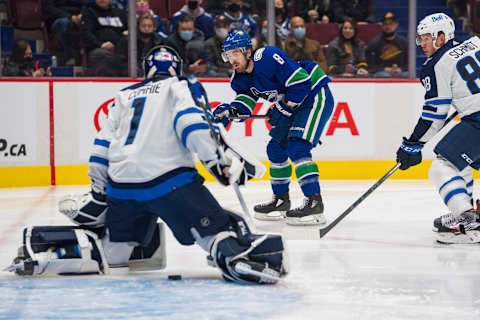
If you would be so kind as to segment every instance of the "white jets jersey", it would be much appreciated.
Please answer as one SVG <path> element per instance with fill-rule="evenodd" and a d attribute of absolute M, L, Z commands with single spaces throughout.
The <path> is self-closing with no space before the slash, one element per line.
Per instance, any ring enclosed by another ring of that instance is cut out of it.
<path fill-rule="evenodd" d="M 94 180 L 106 183 L 107 167 L 109 178 L 116 183 L 141 183 L 148 182 L 180 167 L 195 168 L 192 152 L 197 153 L 200 159 L 206 161 L 214 159 L 216 155 L 216 145 L 210 134 L 209 128 L 204 116 L 203 110 L 195 104 L 186 80 L 180 80 L 176 77 L 162 79 L 150 79 L 126 88 L 118 93 L 108 115 L 108 119 L 95 139 L 93 151 L 90 160 L 89 176 Z"/>
<path fill-rule="evenodd" d="M 421 70 L 421 82 L 425 89 L 425 101 L 421 118 L 411 139 L 415 141 L 421 141 L 426 142 L 432 137 L 442 128 L 443 124 L 447 117 L 450 106 L 456 109 L 462 118 L 480 111 L 480 38 L 473 36 L 461 41 L 455 39 L 451 40 L 446 44 L 440 48 L 428 59 L 424 63 Z"/>

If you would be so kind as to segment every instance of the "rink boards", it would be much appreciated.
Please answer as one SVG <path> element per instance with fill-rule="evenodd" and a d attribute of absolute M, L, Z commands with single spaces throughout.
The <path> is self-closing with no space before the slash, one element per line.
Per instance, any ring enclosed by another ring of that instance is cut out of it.
<path fill-rule="evenodd" d="M 138 81 L 118 79 L 0 79 L 0 95 L 2 99 L 2 111 L 0 119 L 0 187 L 8 187 L 59 184 L 84 184 L 89 182 L 86 175 L 90 148 L 96 132 L 101 126 L 106 116 L 105 112 L 117 91 Z M 339 80 L 329 84 L 335 99 L 333 115 L 323 131 L 322 145 L 314 149 L 313 156 L 319 166 L 321 179 L 377 179 L 394 165 L 395 153 L 403 137 L 410 134 L 420 114 L 424 90 L 418 81 Z M 232 124 L 228 129 L 235 140 L 268 165 L 265 148 L 269 138 L 269 125 L 263 118 Z M 227 79 L 202 79 L 212 106 L 231 101 L 234 96 Z M 425 147 L 423 164 L 405 172 L 398 172 L 391 178 L 406 179 L 426 179 L 435 141 Z M 265 114 L 269 107 L 268 103 L 258 102 L 254 114 Z M 212 179 L 202 167 L 201 171 L 208 179 Z M 263 179 L 269 179 L 267 174 Z"/>

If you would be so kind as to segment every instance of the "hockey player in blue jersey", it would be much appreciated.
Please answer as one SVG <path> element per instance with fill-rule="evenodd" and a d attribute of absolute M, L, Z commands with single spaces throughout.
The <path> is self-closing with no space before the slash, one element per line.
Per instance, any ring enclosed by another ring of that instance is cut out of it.
<path fill-rule="evenodd" d="M 147 53 L 144 64 L 146 80 L 123 89 L 116 96 L 105 123 L 95 139 L 88 172 L 92 185 L 92 191 L 80 200 L 70 199 L 61 201 L 60 210 L 70 216 L 80 227 L 57 227 L 29 229 L 25 231 L 22 253 L 8 269 L 19 274 L 37 275 L 67 273 L 104 272 L 113 267 L 127 265 L 135 250 L 135 244 L 148 244 L 155 233 L 156 219 L 160 218 L 171 230 L 175 238 L 183 245 L 197 244 L 208 253 L 207 263 L 219 269 L 226 280 L 244 283 L 275 283 L 287 274 L 285 249 L 281 235 L 253 234 L 242 217 L 222 207 L 203 184 L 203 179 L 196 170 L 193 156 L 194 152 L 209 171 L 222 183 L 227 185 L 235 181 L 243 183 L 249 178 L 265 172 L 260 169 L 261 164 L 230 145 L 225 130 L 221 125 L 214 129 L 205 117 L 214 118 L 205 108 L 205 92 L 197 80 L 181 77 L 182 61 L 176 50 L 166 46 L 157 46 Z M 87 227 L 101 227 L 105 230 L 102 234 L 84 231 Z"/>
<path fill-rule="evenodd" d="M 251 115 L 257 100 L 261 97 L 274 105 L 269 111 L 269 122 L 272 126 L 270 133 L 271 139 L 267 146 L 267 153 L 270 163 L 271 186 L 274 194 L 272 201 L 254 207 L 256 219 L 265 220 L 281 220 L 285 218 L 286 223 L 294 225 L 309 225 L 325 223 L 324 206 L 320 192 L 318 168 L 312 160 L 311 150 L 319 143 L 321 133 L 333 110 L 333 98 L 328 86 L 330 79 L 314 62 L 308 61 L 294 62 L 279 48 L 269 46 L 260 48 L 253 52 L 250 38 L 245 32 L 237 31 L 228 35 L 222 46 L 224 59 L 232 64 L 234 71 L 230 85 L 237 95 L 231 103 L 218 105 L 213 114 L 226 125 L 231 117 L 237 115 Z M 305 196 L 304 205 L 294 209 L 290 209 L 289 188 L 292 172 L 290 160 L 294 163 L 297 179 Z"/>
<path fill-rule="evenodd" d="M 480 38 L 473 36 L 461 40 L 454 38 L 455 27 L 452 19 L 442 12 L 425 17 L 417 26 L 417 44 L 421 46 L 427 58 L 421 68 L 421 82 L 425 89 L 425 100 L 420 118 L 409 138 L 404 140 L 397 152 L 397 161 L 401 164 L 400 169 L 405 170 L 420 163 L 422 159 L 421 152 L 423 145 L 441 129 L 451 106 L 458 111 L 461 119 L 438 143 L 434 149 L 436 157 L 430 168 L 429 177 L 438 190 L 445 204 L 451 212 L 434 220 L 433 230 L 437 233 L 437 240 L 446 243 L 480 243 L 480 233 L 479 208 L 474 209 L 472 195 L 474 181 L 472 171 L 480 169 L 480 86 Z"/>

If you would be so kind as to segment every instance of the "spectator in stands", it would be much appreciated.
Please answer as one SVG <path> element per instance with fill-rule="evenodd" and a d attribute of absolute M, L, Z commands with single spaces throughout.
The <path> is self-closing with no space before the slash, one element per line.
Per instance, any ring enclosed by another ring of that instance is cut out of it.
<path fill-rule="evenodd" d="M 367 50 L 367 59 L 370 71 L 376 77 L 408 77 L 408 41 L 403 37 L 397 34 L 396 30 L 398 26 L 398 22 L 396 17 L 392 12 L 387 12 L 382 19 L 382 33 L 378 35 L 369 42 Z"/>
<path fill-rule="evenodd" d="M 166 30 L 163 22 L 161 18 L 153 12 L 150 8 L 149 0 L 136 0 L 136 11 L 137 23 L 140 16 L 140 15 L 148 13 L 153 16 L 156 21 L 156 27 L 155 32 L 162 38 L 167 38 L 168 34 Z"/>
<path fill-rule="evenodd" d="M 333 14 L 333 18 L 335 22 L 342 23 L 348 18 L 352 18 L 360 24 L 370 23 L 375 22 L 375 18 L 373 8 L 373 0 L 331 0 L 331 7 Z"/>
<path fill-rule="evenodd" d="M 331 12 L 329 10 L 329 0 L 295 0 L 295 9 L 296 15 L 300 16 L 306 21 L 312 23 L 330 23 Z"/>
<path fill-rule="evenodd" d="M 214 34 L 214 20 L 211 15 L 206 12 L 200 5 L 202 4 L 202 0 L 185 0 L 185 4 L 180 11 L 176 12 L 171 19 L 170 27 L 170 31 L 173 32 L 176 28 L 177 22 L 182 16 L 189 15 L 193 17 L 194 19 L 195 28 L 203 32 L 205 39 L 211 38 Z"/>
<path fill-rule="evenodd" d="M 75 65 L 75 58 L 79 50 L 74 45 L 72 38 L 72 30 L 78 30 L 81 22 L 82 16 L 81 12 L 84 6 L 88 5 L 89 1 L 87 0 L 42 0 L 42 7 L 43 15 L 46 20 L 47 26 L 50 32 L 59 32 L 59 40 L 63 50 L 63 55 L 60 56 L 59 63 L 70 66 Z"/>
<path fill-rule="evenodd" d="M 17 40 L 12 49 L 12 53 L 7 63 L 3 69 L 3 76 L 26 77 L 34 77 L 51 76 L 50 68 L 48 63 L 44 61 L 34 61 L 31 47 L 27 41 L 23 40 Z"/>
<path fill-rule="evenodd" d="M 219 15 L 223 13 L 225 8 L 224 4 L 224 0 L 206 0 L 206 10 L 210 13 L 215 16 Z M 263 4 L 265 0 L 255 1 L 257 0 L 243 0 L 243 6 L 242 8 L 245 13 L 252 15 L 258 15 L 257 6 L 257 2 L 263 2 Z M 265 7 L 265 4 L 262 5 Z"/>
<path fill-rule="evenodd" d="M 327 62 L 322 50 L 320 43 L 317 41 L 306 37 L 306 31 L 304 19 L 298 16 L 296 16 L 291 19 L 291 35 L 285 42 L 285 51 L 289 57 L 296 61 L 307 60 L 316 62 L 322 70 L 327 71 Z"/>
<path fill-rule="evenodd" d="M 126 11 L 112 6 L 109 0 L 95 0 L 95 2 L 86 7 L 82 13 L 81 35 L 88 53 L 89 66 L 88 70 L 88 74 L 94 76 L 115 76 L 119 74 L 120 70 L 115 64 L 114 51 L 116 45 L 120 40 L 127 29 L 127 20 Z"/>
<path fill-rule="evenodd" d="M 285 4 L 283 0 L 276 0 L 274 1 L 275 11 L 275 26 L 276 32 L 281 39 L 283 40 L 287 39 L 290 34 L 290 20 L 288 17 L 287 8 L 286 10 Z"/>
<path fill-rule="evenodd" d="M 232 21 L 231 26 L 233 31 L 243 30 L 252 38 L 256 36 L 257 30 L 256 22 L 252 18 L 242 11 L 243 5 L 243 0 L 224 0 L 225 10 L 223 14 Z"/>
<path fill-rule="evenodd" d="M 142 78 L 143 74 L 143 61 L 146 54 L 151 48 L 157 45 L 164 44 L 166 41 L 155 32 L 156 28 L 156 20 L 154 16 L 149 13 L 144 13 L 137 19 L 137 75 Z M 119 68 L 121 76 L 128 76 L 128 54 L 129 56 L 128 44 L 129 40 L 128 35 L 125 35 L 119 42 L 115 49 L 115 55 Z"/>
<path fill-rule="evenodd" d="M 252 12 L 252 16 L 258 15 L 258 16 L 263 18 L 266 17 L 266 10 L 267 6 L 265 0 L 253 0 L 255 1 L 250 1 L 255 3 L 255 5 L 256 11 Z M 292 2 L 300 1 L 298 0 L 292 1 L 290 0 L 283 0 L 284 6 L 286 9 L 288 14 L 290 13 L 290 9 L 292 6 Z M 244 0 L 244 6 L 247 1 Z"/>
<path fill-rule="evenodd" d="M 226 37 L 231 31 L 230 21 L 225 15 L 221 15 L 216 18 L 215 25 L 215 36 L 208 39 L 205 43 L 205 47 L 208 58 L 209 66 L 208 74 L 214 76 L 230 76 L 233 72 L 233 68 L 229 62 L 224 62 L 221 55 L 222 51 L 221 47 Z"/>
<path fill-rule="evenodd" d="M 327 56 L 328 70 L 329 74 L 347 77 L 360 76 L 368 76 L 367 65 L 365 55 L 365 44 L 357 38 L 357 30 L 356 23 L 351 19 L 347 19 L 341 24 L 339 36 L 338 36 L 328 44 L 327 51 Z"/>
<path fill-rule="evenodd" d="M 183 15 L 178 20 L 176 30 L 167 39 L 167 45 L 171 46 L 176 49 L 183 60 L 184 72 L 187 74 L 201 75 L 205 74 L 207 65 L 207 56 L 205 50 L 205 41 L 203 33 L 194 27 L 194 20 L 192 16 L 188 15 Z"/>
<path fill-rule="evenodd" d="M 267 40 L 267 32 L 268 20 L 264 18 L 261 22 L 262 27 L 261 32 L 258 33 L 255 37 L 251 39 L 252 41 L 252 46 L 253 50 L 255 50 L 261 47 L 266 46 L 268 45 Z M 275 46 L 283 50 L 284 50 L 284 40 L 281 39 L 278 35 L 278 33 L 275 33 Z"/>

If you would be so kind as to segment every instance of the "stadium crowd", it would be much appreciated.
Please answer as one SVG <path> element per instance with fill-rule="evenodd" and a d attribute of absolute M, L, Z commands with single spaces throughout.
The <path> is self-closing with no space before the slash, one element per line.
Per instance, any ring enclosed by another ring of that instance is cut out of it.
<path fill-rule="evenodd" d="M 404 36 L 397 33 L 399 22 L 395 14 L 390 11 L 376 20 L 373 8 L 373 0 L 275 0 L 275 44 L 295 60 L 313 60 L 328 74 L 340 77 L 408 77 L 408 43 Z M 49 76 L 62 68 L 80 70 L 75 75 L 109 77 L 128 76 L 128 20 L 125 0 L 38 0 L 47 33 L 44 52 L 37 60 L 33 53 L 32 42 L 19 39 L 12 43 L 12 48 L 2 48 L 2 76 Z M 230 65 L 221 59 L 221 46 L 227 34 L 234 30 L 244 30 L 252 37 L 254 49 L 267 44 L 266 0 L 176 0 L 179 10 L 169 17 L 163 12 L 155 13 L 153 4 L 165 0 L 136 0 L 138 77 L 143 75 L 141 61 L 149 49 L 158 44 L 167 44 L 175 48 L 184 60 L 184 73 L 200 76 L 229 77 L 233 71 Z M 5 0 L 8 6 L 22 1 Z"/>

